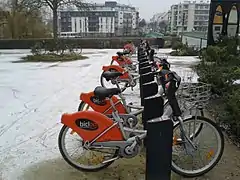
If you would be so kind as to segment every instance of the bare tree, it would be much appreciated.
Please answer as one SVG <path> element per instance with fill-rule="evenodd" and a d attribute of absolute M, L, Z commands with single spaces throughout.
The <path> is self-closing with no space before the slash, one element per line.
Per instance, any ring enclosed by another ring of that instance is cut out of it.
<path fill-rule="evenodd" d="M 9 28 L 10 26 L 11 36 L 13 38 L 15 38 L 16 34 L 16 28 L 18 23 L 16 19 L 18 18 L 20 14 L 25 16 L 26 17 L 30 15 L 30 16 L 34 17 L 35 13 L 36 15 L 35 11 L 39 11 L 38 10 L 42 5 L 40 1 L 38 0 L 2 0 L 0 4 L 1 8 L 0 8 L 2 13 L 1 14 L 1 20 L 3 23 L 4 24 L 8 24 Z"/>
<path fill-rule="evenodd" d="M 44 4 L 48 6 L 52 10 L 53 20 L 53 33 L 54 39 L 57 39 L 58 35 L 57 33 L 58 31 L 58 16 L 57 12 L 59 7 L 66 5 L 75 5 L 77 8 L 82 9 L 87 9 L 89 8 L 89 4 L 85 3 L 84 4 L 84 0 L 38 0 L 40 1 Z"/>

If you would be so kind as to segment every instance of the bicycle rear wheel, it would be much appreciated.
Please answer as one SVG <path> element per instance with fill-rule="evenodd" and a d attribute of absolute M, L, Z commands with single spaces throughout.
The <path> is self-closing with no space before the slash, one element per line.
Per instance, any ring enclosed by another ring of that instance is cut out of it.
<path fill-rule="evenodd" d="M 189 137 L 193 135 L 195 131 L 195 126 L 198 126 L 200 123 L 203 127 L 197 136 L 190 138 L 193 143 L 197 147 L 196 150 L 190 149 L 194 152 L 191 153 L 187 152 L 190 148 L 186 148 L 187 143 L 182 141 L 181 134 L 181 128 L 179 123 L 174 125 L 174 136 L 173 136 L 177 143 L 173 145 L 172 169 L 173 171 L 182 176 L 189 177 L 195 177 L 200 176 L 210 171 L 218 163 L 222 156 L 224 149 L 224 137 L 222 132 L 220 128 L 211 120 L 205 117 L 199 116 L 195 117 L 194 116 L 188 119 L 184 120 L 183 119 L 183 123 L 185 134 Z M 216 149 L 211 147 L 206 149 L 201 147 L 209 144 L 209 145 L 213 146 L 214 143 L 218 144 Z M 178 154 L 186 155 L 186 157 L 182 157 L 176 158 L 178 149 L 181 152 Z M 200 155 L 200 160 L 194 161 L 193 159 L 196 155 Z M 179 161 L 183 161 L 184 161 L 182 165 L 179 164 Z M 202 166 L 198 168 L 194 168 L 197 166 L 202 164 Z M 204 162 L 210 160 L 207 164 Z M 192 127 L 188 125 L 192 123 Z M 210 133 L 214 133 L 214 135 L 210 135 Z M 188 129 L 184 127 L 187 125 Z M 201 138 L 203 141 L 200 143 Z M 209 141 L 213 140 L 213 143 Z M 200 151 L 201 148 L 204 151 Z M 178 130 L 179 132 L 180 135 L 178 135 Z M 215 137 L 215 140 L 212 139 Z M 193 132 L 190 131 L 193 130 Z M 177 137 L 180 136 L 180 138 Z M 176 140 L 179 139 L 179 143 L 178 140 Z M 192 158 L 192 160 L 189 159 Z"/>

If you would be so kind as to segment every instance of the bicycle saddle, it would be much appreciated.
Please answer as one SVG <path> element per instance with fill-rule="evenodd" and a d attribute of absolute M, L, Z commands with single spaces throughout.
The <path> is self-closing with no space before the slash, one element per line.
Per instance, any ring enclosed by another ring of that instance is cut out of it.
<path fill-rule="evenodd" d="M 113 79 L 123 75 L 121 72 L 114 72 L 106 71 L 102 73 L 102 76 L 107 80 Z"/>
<path fill-rule="evenodd" d="M 119 57 L 120 56 L 126 55 L 130 53 L 129 51 L 126 51 L 122 52 L 118 52 L 116 53 Z"/>
<path fill-rule="evenodd" d="M 105 99 L 106 97 L 110 98 L 111 97 L 114 95 L 117 95 L 122 92 L 121 91 L 119 88 L 107 88 L 99 86 L 97 86 L 94 91 L 94 95 L 100 99 L 101 100 Z"/>

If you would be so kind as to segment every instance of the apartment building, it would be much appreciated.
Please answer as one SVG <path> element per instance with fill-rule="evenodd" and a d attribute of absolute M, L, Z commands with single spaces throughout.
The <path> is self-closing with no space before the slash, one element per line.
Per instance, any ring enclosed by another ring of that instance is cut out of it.
<path fill-rule="evenodd" d="M 153 16 L 150 20 L 150 22 L 158 22 L 158 23 L 162 21 L 168 21 L 168 12 L 164 12 L 162 13 L 158 13 L 153 15 Z"/>
<path fill-rule="evenodd" d="M 199 32 L 207 32 L 208 26 L 209 15 L 210 3 L 209 1 L 202 1 L 202 0 L 198 2 L 196 1 L 185 1 L 182 3 L 176 4 L 171 6 L 171 8 L 168 14 L 169 14 L 169 23 L 170 27 L 169 29 L 170 33 L 174 33 L 178 34 L 182 32 L 190 32 L 194 31 Z"/>
<path fill-rule="evenodd" d="M 79 9 L 73 6 L 69 6 L 61 7 L 58 12 L 59 16 L 58 20 L 59 30 L 61 34 L 77 34 L 82 37 L 113 36 L 131 36 L 136 34 L 138 25 L 139 13 L 137 8 L 131 6 L 119 4 L 114 1 L 106 1 L 105 3 L 101 4 L 96 3 L 88 5 L 88 9 Z"/>

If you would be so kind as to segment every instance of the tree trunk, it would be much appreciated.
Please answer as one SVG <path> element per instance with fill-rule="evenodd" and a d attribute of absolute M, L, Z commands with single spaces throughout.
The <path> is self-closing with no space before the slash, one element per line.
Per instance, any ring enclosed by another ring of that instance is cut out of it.
<path fill-rule="evenodd" d="M 11 18 L 10 16 L 11 20 L 11 38 L 14 39 L 15 39 L 15 12 L 13 9 L 12 16 Z"/>
<path fill-rule="evenodd" d="M 54 40 L 56 40 L 58 36 L 58 19 L 57 15 L 58 17 L 57 12 L 57 6 L 55 7 L 53 7 L 53 34 Z"/>

